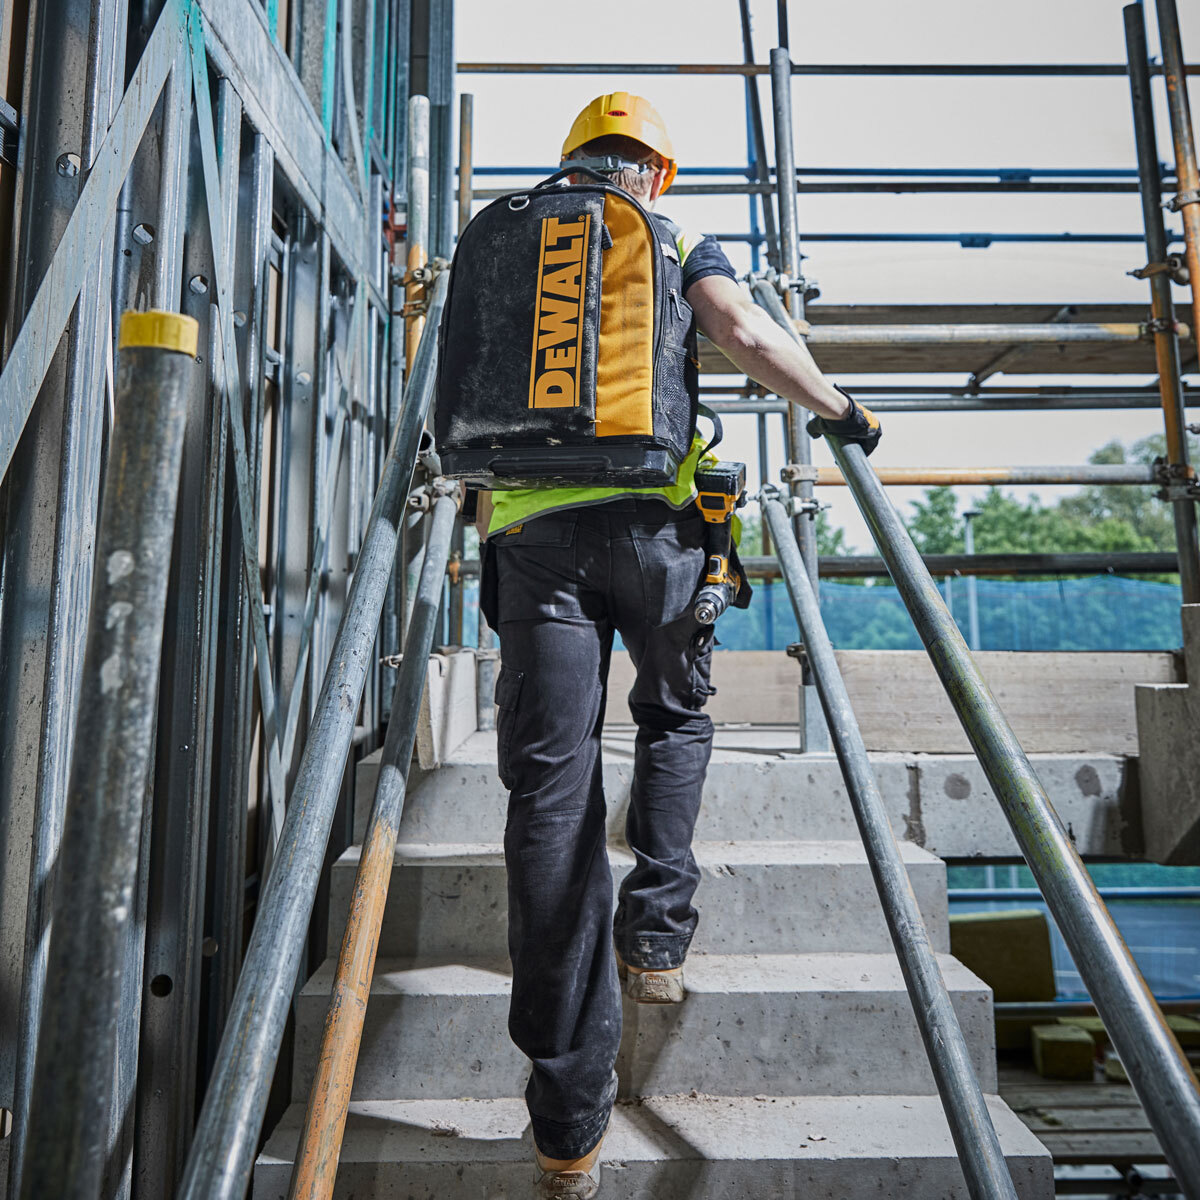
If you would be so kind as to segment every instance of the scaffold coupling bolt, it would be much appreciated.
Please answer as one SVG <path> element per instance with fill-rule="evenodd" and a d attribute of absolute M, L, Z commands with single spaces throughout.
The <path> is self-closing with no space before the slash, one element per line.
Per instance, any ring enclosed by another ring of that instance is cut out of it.
<path fill-rule="evenodd" d="M 1190 204 L 1200 203 L 1200 189 L 1191 189 L 1176 194 L 1168 203 L 1170 210 L 1174 212 L 1178 212 L 1184 207 Z"/>
<path fill-rule="evenodd" d="M 792 497 L 788 506 L 792 516 L 810 516 L 815 518 L 821 511 L 831 509 L 831 503 L 819 501 L 813 498 Z"/>
<path fill-rule="evenodd" d="M 1186 285 L 1189 280 L 1189 273 L 1184 256 L 1177 254 L 1171 254 L 1163 262 L 1150 262 L 1143 267 L 1131 270 L 1127 272 L 1129 276 L 1140 279 L 1147 279 L 1159 274 L 1167 274 L 1172 281 L 1180 285 Z"/>

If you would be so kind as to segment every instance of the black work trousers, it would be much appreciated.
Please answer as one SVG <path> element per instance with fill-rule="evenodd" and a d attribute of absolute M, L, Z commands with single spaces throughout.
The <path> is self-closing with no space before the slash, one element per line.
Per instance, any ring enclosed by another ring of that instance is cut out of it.
<path fill-rule="evenodd" d="M 533 1064 L 526 1095 L 536 1143 L 549 1157 L 574 1158 L 592 1148 L 607 1124 L 616 1091 L 614 1067 L 621 1035 L 621 1006 L 612 943 L 627 963 L 648 969 L 682 964 L 698 919 L 692 901 L 700 875 L 690 848 L 712 743 L 712 722 L 701 710 L 709 695 L 713 630 L 694 621 L 691 604 L 704 571 L 704 521 L 694 506 L 676 512 L 661 500 L 630 498 L 538 517 L 515 531 L 488 539 L 482 594 L 497 621 L 502 663 L 496 689 L 499 775 L 510 794 L 505 839 L 513 987 L 509 1025 L 511 1037 Z M 637 672 L 628 703 L 638 728 L 626 836 L 636 864 L 622 883 L 614 920 L 612 878 L 606 851 L 606 812 L 601 763 L 601 739 L 613 631 L 619 631 Z"/>

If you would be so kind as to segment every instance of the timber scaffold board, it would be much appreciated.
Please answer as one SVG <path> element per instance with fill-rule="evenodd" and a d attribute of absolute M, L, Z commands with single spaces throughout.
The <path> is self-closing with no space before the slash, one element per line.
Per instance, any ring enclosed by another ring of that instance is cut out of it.
<path fill-rule="evenodd" d="M 1004 353 L 1004 374 L 1156 374 L 1154 343 L 1150 336 L 1131 342 L 1058 342 L 1012 347 L 1003 343 L 984 345 L 955 342 L 948 338 L 924 345 L 821 345 L 821 327 L 1011 325 L 1140 325 L 1151 319 L 1148 304 L 1053 304 L 986 305 L 810 305 L 806 315 L 814 331 L 809 344 L 821 370 L 834 374 L 875 373 L 980 373 Z M 702 338 L 700 345 L 701 371 L 716 374 L 740 374 L 714 346 Z M 1180 341 L 1180 352 L 1185 373 L 1197 370 L 1197 349 L 1192 336 Z M 1186 321 L 1187 313 L 1180 307 L 1176 320 Z"/>
<path fill-rule="evenodd" d="M 1003 1099 L 1052 1154 L 1055 1165 L 1104 1165 L 1121 1166 L 1161 1164 L 1166 1160 L 1133 1089 L 1127 1083 L 1044 1081 L 1029 1067 L 1000 1064 L 999 1089 Z"/>

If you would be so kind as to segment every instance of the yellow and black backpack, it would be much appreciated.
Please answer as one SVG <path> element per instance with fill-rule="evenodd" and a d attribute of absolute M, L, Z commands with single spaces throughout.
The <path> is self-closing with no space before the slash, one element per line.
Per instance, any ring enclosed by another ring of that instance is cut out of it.
<path fill-rule="evenodd" d="M 683 295 L 678 249 L 664 227 L 628 194 L 596 176 L 597 183 L 547 187 L 568 173 L 561 171 L 533 189 L 501 197 L 479 213 L 464 230 L 455 253 L 440 334 L 435 421 L 436 444 L 444 474 L 488 489 L 539 486 L 658 486 L 671 483 L 690 448 L 697 417 L 698 386 L 694 321 Z"/>

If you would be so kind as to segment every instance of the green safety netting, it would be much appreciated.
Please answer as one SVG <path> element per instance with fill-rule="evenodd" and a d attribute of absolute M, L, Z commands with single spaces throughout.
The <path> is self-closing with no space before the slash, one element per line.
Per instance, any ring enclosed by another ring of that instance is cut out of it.
<path fill-rule="evenodd" d="M 1017 581 L 982 579 L 976 580 L 980 648 L 999 650 L 1160 650 L 1180 645 L 1180 588 L 1175 584 L 1104 575 L 1091 577 Z M 920 649 L 920 642 L 896 589 L 884 581 L 865 586 L 828 581 L 820 585 L 820 608 L 834 646 L 845 649 Z M 799 637 L 783 581 L 759 582 L 749 610 L 729 610 L 717 623 L 721 648 L 741 650 L 783 649 Z M 964 637 L 968 635 L 968 580 L 962 577 L 938 581 Z M 466 588 L 465 639 L 475 644 L 477 588 Z"/>

